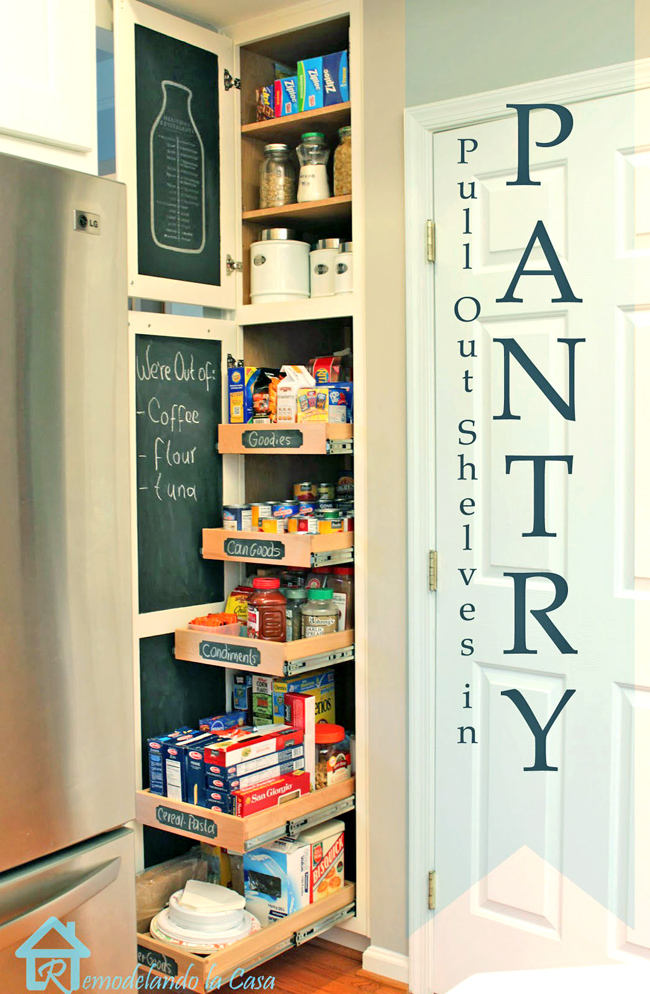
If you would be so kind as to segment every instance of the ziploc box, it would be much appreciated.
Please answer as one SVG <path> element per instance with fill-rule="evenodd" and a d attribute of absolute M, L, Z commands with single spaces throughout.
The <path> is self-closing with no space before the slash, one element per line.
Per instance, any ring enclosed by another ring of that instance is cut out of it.
<path fill-rule="evenodd" d="M 255 732 L 246 733 L 231 741 L 222 741 L 206 746 L 205 753 L 205 760 L 207 765 L 212 766 L 228 767 L 246 760 L 270 755 L 288 747 L 302 745 L 304 738 L 303 732 L 290 726 L 282 725 L 275 725 L 272 731 L 263 733 Z"/>
<path fill-rule="evenodd" d="M 148 739 L 149 757 L 149 791 L 153 793 L 165 796 L 167 785 L 165 764 L 166 758 L 166 750 L 168 745 L 174 743 L 183 735 L 194 734 L 194 730 L 188 726 L 184 726 L 169 734 Z"/>
<path fill-rule="evenodd" d="M 228 401 L 229 423 L 244 424 L 252 422 L 253 412 L 253 388 L 259 372 L 259 367 L 237 366 L 228 369 Z"/>
<path fill-rule="evenodd" d="M 285 706 L 284 697 L 286 693 L 306 694 L 316 697 L 315 711 L 316 722 L 336 723 L 335 700 L 335 671 L 331 668 L 291 679 L 274 678 L 274 722 L 285 722 Z"/>
<path fill-rule="evenodd" d="M 323 57 L 317 57 L 298 62 L 297 70 L 298 78 L 298 111 L 303 112 L 323 107 Z"/>
<path fill-rule="evenodd" d="M 310 846 L 287 839 L 280 839 L 243 856 L 246 910 L 260 921 L 263 928 L 301 909 L 310 903 L 309 870 Z"/>
<path fill-rule="evenodd" d="M 322 63 L 323 91 L 323 105 L 328 106 L 349 101 L 349 79 L 348 56 L 347 50 L 323 56 Z"/>
<path fill-rule="evenodd" d="M 214 765 L 206 764 L 206 774 L 208 784 L 222 790 L 229 789 L 233 782 L 255 772 L 264 771 L 271 777 L 275 777 L 278 766 L 286 762 L 304 759 L 304 744 L 297 746 L 288 747 L 272 754 L 248 760 L 225 767 L 221 767 Z"/>
<path fill-rule="evenodd" d="M 291 76 L 286 78 L 277 79 L 274 84 L 274 95 L 275 117 L 277 118 L 291 115 L 297 113 L 298 107 L 298 85 L 297 76 Z"/>

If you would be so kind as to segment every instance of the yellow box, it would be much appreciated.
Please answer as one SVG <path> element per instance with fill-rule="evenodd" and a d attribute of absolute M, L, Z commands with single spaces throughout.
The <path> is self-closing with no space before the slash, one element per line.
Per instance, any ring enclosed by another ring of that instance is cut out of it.
<path fill-rule="evenodd" d="M 284 694 L 289 693 L 302 693 L 316 697 L 316 722 L 325 722 L 336 724 L 335 705 L 335 676 L 333 668 L 290 679 L 273 679 L 273 723 L 285 723 L 284 704 Z"/>
<path fill-rule="evenodd" d="M 297 392 L 296 405 L 296 422 L 329 422 L 329 403 L 328 390 L 321 386 L 299 388 Z"/>

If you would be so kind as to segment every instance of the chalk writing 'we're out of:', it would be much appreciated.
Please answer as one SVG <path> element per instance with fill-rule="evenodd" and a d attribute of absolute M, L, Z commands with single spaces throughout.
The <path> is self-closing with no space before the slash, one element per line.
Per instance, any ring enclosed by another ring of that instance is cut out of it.
<path fill-rule="evenodd" d="M 148 381 L 155 380 L 171 382 L 175 381 L 184 382 L 194 381 L 204 384 L 207 392 L 209 392 L 212 384 L 216 381 L 217 372 L 213 363 L 207 359 L 201 366 L 196 367 L 193 352 L 187 356 L 179 349 L 175 354 L 173 364 L 151 359 L 150 354 L 151 344 L 148 344 L 143 361 L 136 356 L 136 376 L 141 381 Z"/>

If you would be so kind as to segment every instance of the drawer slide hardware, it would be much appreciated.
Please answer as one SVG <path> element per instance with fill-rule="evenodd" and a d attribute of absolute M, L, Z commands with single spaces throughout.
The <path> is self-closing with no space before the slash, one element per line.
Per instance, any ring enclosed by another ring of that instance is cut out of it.
<path fill-rule="evenodd" d="M 301 945 L 326 931 L 332 927 L 351 917 L 355 914 L 356 906 L 356 902 L 352 903 L 307 927 L 296 932 L 293 937 L 293 942 L 296 947 Z"/>
<path fill-rule="evenodd" d="M 343 649 L 290 661 L 284 663 L 284 676 L 288 677 L 313 670 L 319 669 L 330 664 L 353 660 L 355 647 L 352 645 Z"/>
<path fill-rule="evenodd" d="M 241 89 L 241 82 L 240 78 L 236 78 L 232 76 L 230 72 L 226 69 L 224 69 L 224 87 L 227 92 L 233 88 Z"/>
<path fill-rule="evenodd" d="M 354 562 L 354 548 L 349 548 L 327 552 L 311 553 L 311 563 L 312 567 L 326 566 L 331 565 L 340 565 Z"/>
<path fill-rule="evenodd" d="M 353 439 L 329 439 L 327 442 L 327 453 L 331 455 L 349 454 L 353 454 Z"/>
<path fill-rule="evenodd" d="M 245 841 L 245 851 L 248 852 L 269 842 L 280 838 L 287 837 L 295 838 L 305 828 L 320 824 L 334 817 L 354 809 L 355 803 L 355 794 L 309 814 L 299 819 L 295 819 Z"/>

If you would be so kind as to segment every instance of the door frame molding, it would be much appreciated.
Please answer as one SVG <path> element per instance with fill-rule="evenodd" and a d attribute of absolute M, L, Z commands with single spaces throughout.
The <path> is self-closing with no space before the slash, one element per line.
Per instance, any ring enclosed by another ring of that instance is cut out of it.
<path fill-rule="evenodd" d="M 425 247 L 426 220 L 434 218 L 433 189 L 433 136 L 438 132 L 515 116 L 506 103 L 555 102 L 569 104 L 650 88 L 650 59 L 645 59 L 407 108 L 405 112 L 406 325 L 407 445 L 407 471 L 408 739 L 409 820 L 408 911 L 410 994 L 430 994 L 434 990 L 433 973 L 434 913 L 427 908 L 427 874 L 434 869 L 434 793 L 431 789 L 427 805 L 421 801 L 427 796 L 426 785 L 434 784 L 436 598 L 428 589 L 428 552 L 436 547 L 436 507 L 430 496 L 435 483 L 435 407 L 431 404 L 435 370 L 434 353 L 434 267 L 426 259 Z"/>

